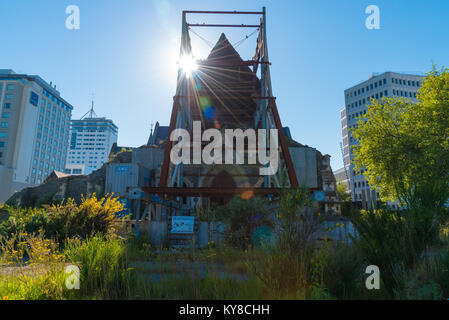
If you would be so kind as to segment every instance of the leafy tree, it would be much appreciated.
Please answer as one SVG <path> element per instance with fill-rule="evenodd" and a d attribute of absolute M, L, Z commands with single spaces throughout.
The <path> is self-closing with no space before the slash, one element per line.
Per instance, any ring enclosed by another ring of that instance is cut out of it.
<path fill-rule="evenodd" d="M 342 202 L 346 202 L 350 201 L 351 197 L 351 195 L 348 191 L 348 189 L 345 183 L 341 181 L 340 180 L 337 184 L 337 190 L 336 190 L 338 197 Z"/>
<path fill-rule="evenodd" d="M 383 98 L 380 102 L 373 100 L 366 114 L 360 118 L 352 132 L 353 136 L 360 143 L 352 148 L 355 155 L 354 163 L 357 170 L 365 169 L 364 174 L 370 185 L 378 190 L 383 200 L 398 200 L 409 208 L 425 208 L 435 212 L 442 210 L 449 197 L 449 70 L 445 68 L 438 70 L 434 69 L 428 73 L 418 95 L 418 103 L 415 104 L 404 98 Z"/>
<path fill-rule="evenodd" d="M 234 197 L 227 205 L 218 207 L 211 213 L 216 220 L 225 222 L 226 226 L 224 234 L 226 243 L 233 247 L 241 249 L 246 249 L 252 244 L 254 231 L 257 228 L 262 226 L 273 227 L 273 220 L 271 215 L 268 201 L 265 198 L 253 197 L 249 199 L 243 199 L 239 197 Z"/>

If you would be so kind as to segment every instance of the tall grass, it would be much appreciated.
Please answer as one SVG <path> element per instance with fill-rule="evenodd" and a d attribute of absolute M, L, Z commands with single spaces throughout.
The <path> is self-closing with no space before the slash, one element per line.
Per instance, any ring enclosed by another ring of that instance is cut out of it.
<path fill-rule="evenodd" d="M 82 241 L 78 239 L 68 241 L 65 247 L 65 253 L 69 261 L 79 267 L 81 272 L 79 297 L 84 297 L 106 299 L 117 299 L 129 296 L 130 290 L 134 279 L 131 270 L 128 266 L 128 261 L 126 253 L 126 246 L 124 240 L 117 238 L 108 237 L 98 234 Z"/>

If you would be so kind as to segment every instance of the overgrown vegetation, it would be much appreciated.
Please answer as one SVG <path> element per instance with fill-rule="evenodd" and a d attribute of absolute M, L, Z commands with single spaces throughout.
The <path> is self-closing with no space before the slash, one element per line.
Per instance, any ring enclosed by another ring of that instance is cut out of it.
<path fill-rule="evenodd" d="M 347 207 L 347 217 L 358 232 L 342 241 L 328 238 L 329 233 L 325 223 L 329 221 L 312 201 L 308 190 L 304 188 L 282 190 L 280 198 L 267 200 L 255 197 L 248 199 L 235 198 L 225 206 L 201 214 L 208 222 L 219 221 L 225 224 L 224 244 L 209 243 L 207 247 L 197 250 L 175 251 L 165 247 L 154 247 L 145 235 L 119 237 L 115 229 L 118 221 L 114 214 L 122 209 L 121 204 L 112 197 L 98 199 L 94 196 L 87 198 L 78 206 L 71 199 L 62 204 L 33 209 L 25 208 L 0 207 L 0 298 L 9 299 L 449 299 L 449 227 L 447 202 L 449 197 L 449 114 L 449 70 L 432 71 L 420 91 L 418 105 L 413 105 L 402 99 L 386 99 L 374 104 L 353 134 L 362 143 L 355 149 L 357 166 L 364 169 L 372 187 L 376 188 L 384 199 L 397 199 L 402 206 L 399 211 L 383 207 L 366 211 Z M 368 290 L 365 285 L 366 267 L 377 265 L 380 271 L 380 290 Z M 64 268 L 68 265 L 74 265 L 80 268 L 80 290 L 69 290 L 66 285 L 67 275 Z M 339 185 L 339 200 L 348 201 L 347 196 Z M 343 228 L 343 223 L 332 228 Z"/>
<path fill-rule="evenodd" d="M 273 227 L 273 220 L 270 216 L 269 204 L 267 200 L 262 198 L 254 197 L 250 199 L 243 199 L 235 196 L 226 206 L 219 207 L 214 210 L 213 215 L 217 221 L 223 221 L 226 225 L 225 236 L 225 240 L 227 244 L 233 247 L 241 249 L 247 249 L 253 242 L 254 231 L 259 227 Z"/>
<path fill-rule="evenodd" d="M 7 216 L 0 224 L 0 236 L 7 237 L 14 234 L 25 233 L 36 235 L 42 233 L 46 238 L 56 240 L 59 244 L 63 244 L 69 238 L 78 237 L 83 239 L 93 234 L 98 233 L 105 234 L 112 229 L 115 217 L 115 213 L 123 210 L 123 206 L 116 198 L 109 196 L 99 199 L 94 194 L 88 198 L 83 198 L 80 205 L 75 204 L 74 199 L 68 199 L 65 203 L 46 206 L 43 208 L 16 208 L 8 206 L 4 206 L 1 210 Z"/>

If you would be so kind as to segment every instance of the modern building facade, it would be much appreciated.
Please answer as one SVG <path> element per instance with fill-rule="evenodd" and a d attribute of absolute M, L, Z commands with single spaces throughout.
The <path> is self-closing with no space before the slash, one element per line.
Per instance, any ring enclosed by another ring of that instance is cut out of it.
<path fill-rule="evenodd" d="M 73 106 L 61 97 L 55 86 L 49 84 L 37 75 L 16 74 L 13 70 L 6 70 L 0 70 L 0 201 L 5 201 L 16 191 L 42 183 L 53 170 L 60 171 L 64 170 L 67 153 L 70 121 Z"/>
<path fill-rule="evenodd" d="M 70 145 L 67 160 L 67 174 L 69 169 L 73 172 L 76 169 L 82 168 L 80 165 L 84 165 L 83 170 L 81 174 L 88 174 L 100 168 L 108 159 L 113 144 L 117 142 L 118 132 L 118 127 L 109 119 L 97 117 L 92 108 L 90 112 L 90 116 L 79 120 L 71 120 Z M 75 174 L 80 174 L 78 169 Z M 75 166 L 80 166 L 79 168 Z"/>
<path fill-rule="evenodd" d="M 358 142 L 350 135 L 350 129 L 355 127 L 359 117 L 365 114 L 372 99 L 379 100 L 383 97 L 404 97 L 415 103 L 417 102 L 417 92 L 421 86 L 425 76 L 390 72 L 386 72 L 381 74 L 373 76 L 366 81 L 345 90 L 345 105 L 340 112 L 342 129 L 344 160 L 344 165 L 349 176 L 349 180 L 352 199 L 355 201 L 378 201 L 378 194 L 371 190 L 363 175 L 363 169 L 359 174 L 355 171 L 352 162 L 354 156 L 350 148 Z"/>
<path fill-rule="evenodd" d="M 349 193 L 350 191 L 350 186 L 349 171 L 347 170 L 343 167 L 334 171 L 333 173 L 338 184 L 339 183 L 343 183 L 346 187 Z"/>
<path fill-rule="evenodd" d="M 93 170 L 93 168 L 88 167 L 83 164 L 66 164 L 66 166 L 64 170 L 64 173 L 68 175 L 85 175 L 87 171 L 88 172 L 92 172 Z"/>

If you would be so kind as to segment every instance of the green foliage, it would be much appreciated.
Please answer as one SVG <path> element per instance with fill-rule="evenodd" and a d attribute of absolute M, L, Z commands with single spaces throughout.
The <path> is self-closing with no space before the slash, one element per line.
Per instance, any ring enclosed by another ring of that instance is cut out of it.
<path fill-rule="evenodd" d="M 310 197 L 308 189 L 304 187 L 294 189 L 284 189 L 281 193 L 279 205 L 279 212 L 277 216 L 277 234 L 276 245 L 279 250 L 284 250 L 292 253 L 296 253 L 310 245 L 315 240 L 314 236 L 318 230 L 324 218 L 319 212 L 313 209 L 313 202 Z"/>
<path fill-rule="evenodd" d="M 379 103 L 373 100 L 366 114 L 361 117 L 352 133 L 354 138 L 361 143 L 352 147 L 355 155 L 354 163 L 358 169 L 365 169 L 364 175 L 368 180 L 370 185 L 376 188 L 384 200 L 398 200 L 409 208 L 427 208 L 440 215 L 449 196 L 449 176 L 448 172 L 449 160 L 449 69 L 438 71 L 434 68 L 428 75 L 418 95 L 419 102 L 415 104 L 403 98 L 384 98 Z"/>
<path fill-rule="evenodd" d="M 100 233 L 105 234 L 112 228 L 115 217 L 115 213 L 120 211 L 124 208 L 117 199 L 110 196 L 100 199 L 93 195 L 89 198 L 83 198 L 81 205 L 76 205 L 71 198 L 64 203 L 46 207 L 41 209 L 29 208 L 16 208 L 5 206 L 3 210 L 9 211 L 9 218 L 0 224 L 0 236 L 9 237 L 14 234 L 26 232 L 35 235 L 43 233 L 46 238 L 56 239 L 62 245 L 67 238 L 78 237 L 85 238 L 95 233 Z"/>
<path fill-rule="evenodd" d="M 254 252 L 248 253 L 247 262 L 250 273 L 256 276 L 262 283 L 264 290 L 264 295 L 272 299 L 306 299 L 312 289 L 311 262 L 312 251 L 309 247 L 307 250 L 303 250 L 295 254 L 288 253 L 284 251 L 274 250 L 267 252 Z"/>
<path fill-rule="evenodd" d="M 63 270 L 60 269 L 37 276 L 32 277 L 27 275 L 17 276 L 0 276 L 0 299 L 17 300 L 65 300 L 68 293 L 64 285 L 66 276 Z"/>
<path fill-rule="evenodd" d="M 398 290 L 402 290 L 404 283 L 404 273 L 416 266 L 420 260 L 421 255 L 431 247 L 439 244 L 438 234 L 439 234 L 438 226 L 428 213 L 412 210 L 392 211 L 386 208 L 382 208 L 377 210 L 363 211 L 357 213 L 353 213 L 351 220 L 357 229 L 360 237 L 359 240 L 354 239 L 362 253 L 367 263 L 377 265 L 382 271 L 382 277 L 384 285 L 391 296 Z"/>
<path fill-rule="evenodd" d="M 338 198 L 341 202 L 347 202 L 351 200 L 351 196 L 345 183 L 341 181 L 340 180 L 337 184 L 337 190 L 336 190 Z"/>
<path fill-rule="evenodd" d="M 130 287 L 133 283 L 133 277 L 132 270 L 128 268 L 128 262 L 126 252 L 126 245 L 123 240 L 118 239 L 97 234 L 82 241 L 78 239 L 69 240 L 64 251 L 69 261 L 74 264 L 79 266 L 81 272 L 80 283 L 80 295 L 85 297 L 107 299 L 115 299 L 128 296 Z"/>
<path fill-rule="evenodd" d="M 227 205 L 216 208 L 212 213 L 217 221 L 222 221 L 226 224 L 225 237 L 226 243 L 235 248 L 245 249 L 252 244 L 253 240 L 252 238 L 254 230 L 259 227 L 264 226 L 273 227 L 273 220 L 270 216 L 268 201 L 265 199 L 255 197 L 248 199 L 243 199 L 235 196 Z"/>

